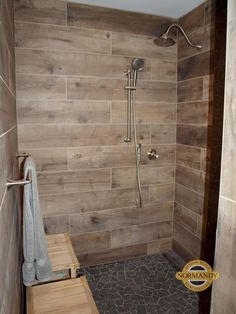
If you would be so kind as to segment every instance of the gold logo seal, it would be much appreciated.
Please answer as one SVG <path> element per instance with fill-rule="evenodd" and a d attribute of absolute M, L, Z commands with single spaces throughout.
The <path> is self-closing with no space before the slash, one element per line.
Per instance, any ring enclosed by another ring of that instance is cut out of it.
<path fill-rule="evenodd" d="M 214 272 L 209 264 L 204 261 L 200 260 L 193 260 L 185 265 L 182 271 L 183 272 L 178 272 L 176 273 L 176 277 L 177 279 L 182 281 L 185 286 L 189 289 L 196 292 L 204 291 L 205 290 L 212 284 L 213 280 L 215 280 L 219 278 L 219 274 L 218 272 Z"/>

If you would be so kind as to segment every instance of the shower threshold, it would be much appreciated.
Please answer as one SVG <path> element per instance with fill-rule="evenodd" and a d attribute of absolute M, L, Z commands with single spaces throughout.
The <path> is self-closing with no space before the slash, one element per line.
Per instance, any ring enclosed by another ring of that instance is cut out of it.
<path fill-rule="evenodd" d="M 184 262 L 174 252 L 170 252 L 134 258 L 132 259 L 93 266 L 83 268 L 82 271 L 86 276 L 92 292 L 100 314 L 180 314 L 198 314 L 198 297 L 197 293 L 192 292 L 185 287 L 182 283 L 175 278 L 176 272 L 183 268 Z"/>

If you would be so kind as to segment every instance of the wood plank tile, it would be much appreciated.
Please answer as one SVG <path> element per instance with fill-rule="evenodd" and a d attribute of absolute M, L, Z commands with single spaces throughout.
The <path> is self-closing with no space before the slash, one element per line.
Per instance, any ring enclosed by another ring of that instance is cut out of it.
<path fill-rule="evenodd" d="M 133 166 L 135 162 L 135 147 L 130 145 L 125 145 L 121 146 L 115 145 L 117 146 L 109 146 L 81 147 L 70 149 L 68 151 L 69 168 L 72 169 L 98 168 L 100 167 L 104 168 L 109 167 Z"/>
<path fill-rule="evenodd" d="M 172 61 L 175 60 L 177 53 L 177 49 L 176 45 L 167 48 L 159 47 L 153 43 L 154 37 L 137 36 L 123 33 L 119 33 L 113 32 L 112 35 L 112 54 L 116 55 L 120 55 L 133 56 L 135 50 L 135 54 L 140 57 L 147 58 L 157 58 L 163 60 L 168 60 Z"/>
<path fill-rule="evenodd" d="M 7 38 L 6 39 L 3 31 L 1 23 L 0 25 L 0 39 L 1 37 L 0 46 L 0 75 L 6 84 L 7 85 L 9 86 L 9 72 L 10 62 L 8 53 L 8 49 Z"/>
<path fill-rule="evenodd" d="M 129 258 L 134 258 L 134 257 L 146 255 L 147 251 L 147 246 L 144 242 L 144 244 L 140 244 L 123 247 L 110 249 L 110 250 L 97 251 L 92 253 L 81 254 L 78 256 L 80 263 L 81 266 L 85 266 L 102 264 Z"/>
<path fill-rule="evenodd" d="M 202 171 L 207 172 L 208 169 L 210 169 L 211 157 L 211 153 L 210 149 L 201 149 L 201 165 L 200 167 Z"/>
<path fill-rule="evenodd" d="M 232 274 L 231 270 L 233 266 L 234 262 L 235 244 L 235 234 L 236 210 L 235 201 L 228 200 L 221 197 L 220 201 L 219 214 L 218 227 L 221 233 L 217 232 L 217 245 L 216 254 L 215 269 L 220 272 L 221 279 L 215 285 L 213 289 L 213 299 L 217 305 L 223 305 L 223 312 L 228 313 L 234 312 L 235 304 L 235 273 Z M 222 311 L 217 309 L 214 313 L 221 313 Z M 227 255 L 227 259 L 225 258 Z"/>
<path fill-rule="evenodd" d="M 196 8 L 191 11 L 179 19 L 179 25 L 188 33 L 190 33 L 196 30 L 197 30 L 205 25 L 205 4 L 203 3 Z"/>
<path fill-rule="evenodd" d="M 185 228 L 191 232 L 195 234 L 196 234 L 197 228 L 197 214 L 190 210 L 177 203 L 175 203 L 174 208 L 174 219 L 177 223 Z"/>
<path fill-rule="evenodd" d="M 17 161 L 15 157 L 17 148 L 17 134 L 16 127 L 3 136 L 0 137 L 0 192 L 0 201 L 4 203 L 4 201 L 3 197 L 5 192 L 6 186 L 5 187 L 6 179 L 7 178 L 17 178 L 18 176 L 18 165 Z M 10 202 L 12 197 L 13 204 L 7 204 L 12 207 L 11 208 L 13 211 L 15 208 L 16 204 L 14 204 L 16 196 L 14 191 L 13 189 L 13 193 L 9 193 L 10 191 L 5 195 L 5 198 L 7 198 L 7 194 L 9 194 Z M 10 208 L 11 207 L 5 207 L 9 210 Z M 6 203 L 8 202 L 7 200 Z"/>
<path fill-rule="evenodd" d="M 154 35 L 161 34 L 165 30 L 167 26 L 175 21 L 175 19 L 167 18 L 161 16 L 130 12 L 121 10 L 114 9 L 98 6 L 94 6 L 83 4 L 72 3 L 68 3 L 68 25 L 78 27 L 95 29 L 115 31 L 129 33 L 133 33 L 145 35 Z"/>
<path fill-rule="evenodd" d="M 191 261 L 197 258 L 198 260 L 199 256 L 195 256 L 191 253 L 178 242 L 174 239 L 173 239 L 172 243 L 172 247 L 173 251 L 177 254 L 185 261 L 186 261 L 186 263 Z"/>
<path fill-rule="evenodd" d="M 10 56 L 9 59 L 9 88 L 13 95 L 15 96 L 16 94 L 16 85 L 15 68 L 15 62 L 14 57 Z"/>
<path fill-rule="evenodd" d="M 38 100 L 61 100 L 66 99 L 66 78 L 58 76 L 51 76 L 25 75 L 19 74 L 16 81 L 17 89 L 17 94 L 19 99 Z"/>
<path fill-rule="evenodd" d="M 189 146 L 181 145 L 177 145 L 176 154 L 176 160 L 177 164 L 200 170 L 201 154 L 201 150 L 202 149 Z"/>
<path fill-rule="evenodd" d="M 208 131 L 207 126 L 199 125 L 178 124 L 177 127 L 177 143 L 187 145 L 194 146 L 202 148 L 206 148 L 207 146 L 207 137 Z"/>
<path fill-rule="evenodd" d="M 188 168 L 178 165 L 177 164 L 176 171 L 176 182 L 179 184 L 183 185 L 187 188 L 199 193 L 204 194 L 205 186 L 205 174 L 202 172 L 194 169 Z"/>
<path fill-rule="evenodd" d="M 38 185 L 39 193 L 42 194 L 70 193 L 75 193 L 81 191 L 86 191 L 100 189 L 110 189 L 110 173 L 109 169 L 97 169 L 95 170 L 82 170 L 78 171 L 44 172 L 38 172 Z"/>
<path fill-rule="evenodd" d="M 150 190 L 150 203 L 157 203 L 157 204 L 161 203 L 170 202 L 174 200 L 174 184 L 172 183 L 164 184 L 151 185 L 149 188 Z"/>
<path fill-rule="evenodd" d="M 174 165 L 167 164 L 169 165 L 165 165 L 141 166 L 140 172 L 141 184 L 144 185 L 156 184 L 169 183 L 174 181 L 175 168 Z M 128 187 L 135 186 L 136 178 L 135 174 L 136 170 L 135 167 L 126 167 L 122 168 L 112 168 L 112 188 L 123 187 Z"/>
<path fill-rule="evenodd" d="M 72 242 L 73 247 L 75 251 L 76 255 L 78 255 L 90 252 L 104 250 L 109 249 L 111 246 L 110 232 L 108 231 L 103 231 L 101 232 L 94 232 L 85 234 L 75 235 L 71 235 L 70 238 Z"/>
<path fill-rule="evenodd" d="M 43 218 L 44 226 L 46 234 L 52 234 L 65 233 L 69 233 L 69 216 L 65 215 L 60 215 L 62 216 L 57 216 L 45 217 Z"/>
<path fill-rule="evenodd" d="M 106 230 L 110 230 L 138 225 L 140 224 L 158 222 L 171 221 L 173 214 L 173 207 L 171 203 L 170 203 L 159 206 L 155 205 L 145 205 L 141 208 L 122 208 L 118 209 L 104 210 L 92 212 L 88 212 L 70 216 L 70 230 L 71 234 L 76 234 L 83 233 Z M 142 240 L 139 242 L 143 242 Z"/>
<path fill-rule="evenodd" d="M 194 235 L 181 226 L 176 222 L 174 224 L 174 240 L 179 243 L 188 251 L 193 255 L 197 257 L 200 257 L 201 243 L 201 241 Z"/>
<path fill-rule="evenodd" d="M 69 168 L 72 169 L 98 168 L 129 166 L 133 166 L 135 162 L 135 158 L 134 153 L 135 149 L 133 145 L 124 145 L 120 146 L 116 145 L 117 146 L 89 146 L 73 148 L 69 149 L 68 152 Z M 158 148 L 159 157 L 154 164 L 173 163 L 175 159 L 174 145 L 159 145 Z M 141 164 L 148 165 L 153 165 L 154 163 L 147 158 L 146 152 L 151 149 L 152 145 L 142 145 L 142 157 Z"/>
<path fill-rule="evenodd" d="M 181 102 L 195 101 L 199 101 L 203 100 L 203 80 L 202 78 L 199 78 L 190 80 L 186 81 L 183 81 L 178 83 L 178 101 Z"/>
<path fill-rule="evenodd" d="M 151 127 L 151 143 L 155 144 L 166 143 L 175 143 L 176 141 L 176 125 L 174 124 L 152 124 Z"/>
<path fill-rule="evenodd" d="M 209 101 L 213 101 L 214 97 L 214 76 L 212 75 L 207 75 L 203 77 L 203 100 Z"/>
<path fill-rule="evenodd" d="M 88 99 L 93 100 L 113 100 L 117 101 L 126 99 L 126 93 L 123 87 L 126 85 L 126 81 L 121 79 L 95 78 L 91 78 L 68 77 L 68 99 L 75 100 L 84 100 Z M 152 101 L 156 99 L 161 102 L 176 102 L 176 92 L 175 83 L 170 82 L 148 81 L 139 81 L 137 86 L 138 90 L 138 99 L 141 101 Z"/>
<path fill-rule="evenodd" d="M 4 133 L 15 125 L 16 125 L 16 114 L 15 101 L 14 97 L 10 92 L 6 85 L 4 83 L 0 77 L 0 118 L 1 116 L 0 123 L 0 135 Z"/>
<path fill-rule="evenodd" d="M 68 147 L 91 146 L 99 145 L 103 146 L 120 145 L 124 145 L 124 139 L 126 132 L 126 126 L 124 125 L 99 124 L 93 125 L 88 125 L 83 125 L 19 125 L 19 131 L 18 129 L 20 148 L 22 149 L 35 148 Z M 137 129 L 138 133 L 138 141 L 141 143 L 150 143 L 150 130 L 149 125 L 139 125 Z M 166 150 L 170 152 L 171 148 L 166 146 Z M 165 147 L 163 147 L 164 151 Z"/>
<path fill-rule="evenodd" d="M 172 61 L 168 61 L 156 59 L 152 59 L 151 63 L 152 75 L 152 79 L 154 80 L 167 81 L 171 81 L 176 82 L 177 72 L 177 66 L 176 62 Z"/>
<path fill-rule="evenodd" d="M 155 254 L 162 252 L 164 252 L 168 251 L 172 249 L 172 238 L 163 238 L 165 239 L 155 240 L 147 243 L 147 253 L 148 255 Z"/>
<path fill-rule="evenodd" d="M 74 51 L 92 53 L 105 53 L 110 54 L 111 50 L 111 46 L 110 33 L 101 31 L 68 27 L 30 23 L 16 22 L 16 40 L 15 38 L 16 47 L 20 47 L 38 49 L 49 49 L 67 51 Z"/>
<path fill-rule="evenodd" d="M 126 84 L 126 80 L 122 79 L 98 78 L 90 78 L 68 77 L 68 99 L 73 100 L 102 100 L 106 101 L 115 100 L 126 100 L 126 93 L 124 87 Z"/>
<path fill-rule="evenodd" d="M 135 103 L 136 115 L 136 122 L 139 123 L 174 123 L 176 119 L 176 104 L 172 103 L 147 102 L 140 102 L 137 98 Z M 127 101 L 112 101 L 112 123 L 126 123 L 127 119 Z"/>
<path fill-rule="evenodd" d="M 134 188 L 124 188 L 122 189 L 114 189 L 101 191 L 79 192 L 66 194 L 46 195 L 41 195 L 40 197 L 41 207 L 43 214 L 49 216 L 54 215 L 71 214 L 102 210 L 136 206 L 135 193 Z M 148 197 L 148 187 L 143 187 L 142 191 L 143 199 L 144 203 L 147 203 Z"/>
<path fill-rule="evenodd" d="M 0 181 L 0 199 L 2 202 L 5 190 L 5 182 L 7 175 L 7 167 L 5 166 L 6 164 L 6 137 L 4 136 L 2 137 L 0 137 L 0 174 L 1 172 Z"/>
<path fill-rule="evenodd" d="M 210 106 L 208 101 L 199 101 L 197 102 L 178 103 L 177 108 L 177 122 L 180 123 L 203 124 L 207 124 L 208 122 L 209 106 Z"/>
<path fill-rule="evenodd" d="M 6 40 L 8 44 L 8 48 L 10 52 L 12 57 L 14 56 L 14 42 L 13 25 L 13 21 L 14 21 L 12 12 L 10 11 L 13 11 L 8 9 L 10 9 L 11 1 L 5 1 L 1 0 L 0 3 L 0 21 L 2 26 L 3 34 L 1 35 L 4 35 Z"/>
<path fill-rule="evenodd" d="M 25 21 L 41 23 L 66 25 L 66 2 L 62 1 L 52 0 L 36 0 L 32 1 L 18 0 L 15 3 L 15 21 Z"/>
<path fill-rule="evenodd" d="M 132 57 L 117 56 L 83 53 L 72 52 L 56 51 L 18 48 L 16 51 L 16 69 L 17 73 L 32 74 L 30 73 L 49 75 L 63 75 L 80 76 L 125 78 L 124 71 L 129 68 L 132 60 Z M 145 65 L 143 70 L 139 74 L 139 79 L 151 79 L 151 64 L 150 60 L 145 60 Z"/>
<path fill-rule="evenodd" d="M 153 148 L 153 143 L 152 145 L 148 145 L 144 144 L 146 145 L 142 145 L 142 151 L 144 152 L 141 157 L 141 164 L 146 165 L 148 164 L 153 165 L 153 163 L 158 164 L 175 163 L 175 144 L 169 144 L 163 145 L 165 144 L 159 144 L 157 148 L 157 152 L 159 156 L 159 158 L 154 161 L 149 159 L 147 155 L 147 152 L 151 149 Z"/>
<path fill-rule="evenodd" d="M 35 162 L 37 171 L 59 171 L 66 170 L 68 169 L 67 156 L 67 151 L 64 149 L 55 149 L 51 148 L 49 149 L 35 149 L 33 150 L 27 149 L 27 152 L 31 155 Z"/>
<path fill-rule="evenodd" d="M 115 230 L 112 230 L 111 235 L 111 244 L 112 248 L 133 244 L 141 242 L 145 242 L 164 238 L 170 237 L 172 233 L 172 223 L 170 222 L 158 222 L 156 223 L 146 224 L 128 227 Z"/>
<path fill-rule="evenodd" d="M 178 80 L 180 81 L 208 75 L 212 72 L 213 69 L 211 68 L 212 56 L 209 52 L 205 52 L 185 59 L 178 62 Z"/>
<path fill-rule="evenodd" d="M 182 185 L 176 184 L 175 189 L 175 201 L 179 204 L 180 204 L 189 209 L 190 209 L 200 215 L 202 215 L 204 206 L 204 200 L 203 196 L 198 194 L 198 193 L 192 191 Z"/>
<path fill-rule="evenodd" d="M 70 101 L 26 100 L 17 100 L 17 109 L 18 123 L 21 124 L 73 124 L 96 123 L 110 123 L 110 102 L 102 101 Z"/>
<path fill-rule="evenodd" d="M 190 40 L 195 44 L 199 44 L 203 45 L 201 50 L 196 50 L 189 46 L 185 39 L 181 37 L 178 41 L 178 58 L 180 59 L 193 56 L 194 55 L 202 53 L 210 50 L 213 49 L 213 45 L 212 38 L 214 30 L 213 29 L 211 25 L 207 25 L 206 27 L 200 28 L 189 35 Z"/>

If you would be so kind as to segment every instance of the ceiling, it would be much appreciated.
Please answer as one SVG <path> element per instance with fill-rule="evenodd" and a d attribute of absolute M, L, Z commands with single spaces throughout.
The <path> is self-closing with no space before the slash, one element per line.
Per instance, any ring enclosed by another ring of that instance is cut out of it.
<path fill-rule="evenodd" d="M 75 2 L 87 4 L 100 6 L 118 9 L 123 10 L 138 12 L 157 15 L 166 16 L 176 18 L 178 18 L 182 16 L 198 6 L 205 1 L 203 0 L 118 0 L 120 1 L 114 0 L 71 0 L 71 2 Z"/>

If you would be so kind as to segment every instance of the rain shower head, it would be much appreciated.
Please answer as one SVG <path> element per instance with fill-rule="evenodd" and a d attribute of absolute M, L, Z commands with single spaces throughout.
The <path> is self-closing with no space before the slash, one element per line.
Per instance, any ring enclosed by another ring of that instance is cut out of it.
<path fill-rule="evenodd" d="M 154 43 L 159 46 L 164 47 L 169 47 L 175 44 L 176 43 L 175 40 L 170 37 L 169 38 L 166 34 L 162 34 L 161 36 L 154 39 Z"/>
<path fill-rule="evenodd" d="M 134 58 L 131 63 L 131 65 L 134 71 L 139 71 L 143 70 L 144 66 L 144 60 L 140 58 Z"/>
<path fill-rule="evenodd" d="M 195 45 L 191 42 L 189 38 L 185 32 L 182 27 L 177 24 L 171 24 L 167 29 L 162 35 L 154 39 L 154 43 L 159 46 L 164 47 L 168 47 L 173 45 L 177 42 L 171 37 L 170 37 L 169 33 L 172 28 L 175 28 L 179 30 L 182 34 L 185 39 L 190 46 L 199 50 L 203 48 L 202 47 L 201 45 Z"/>

